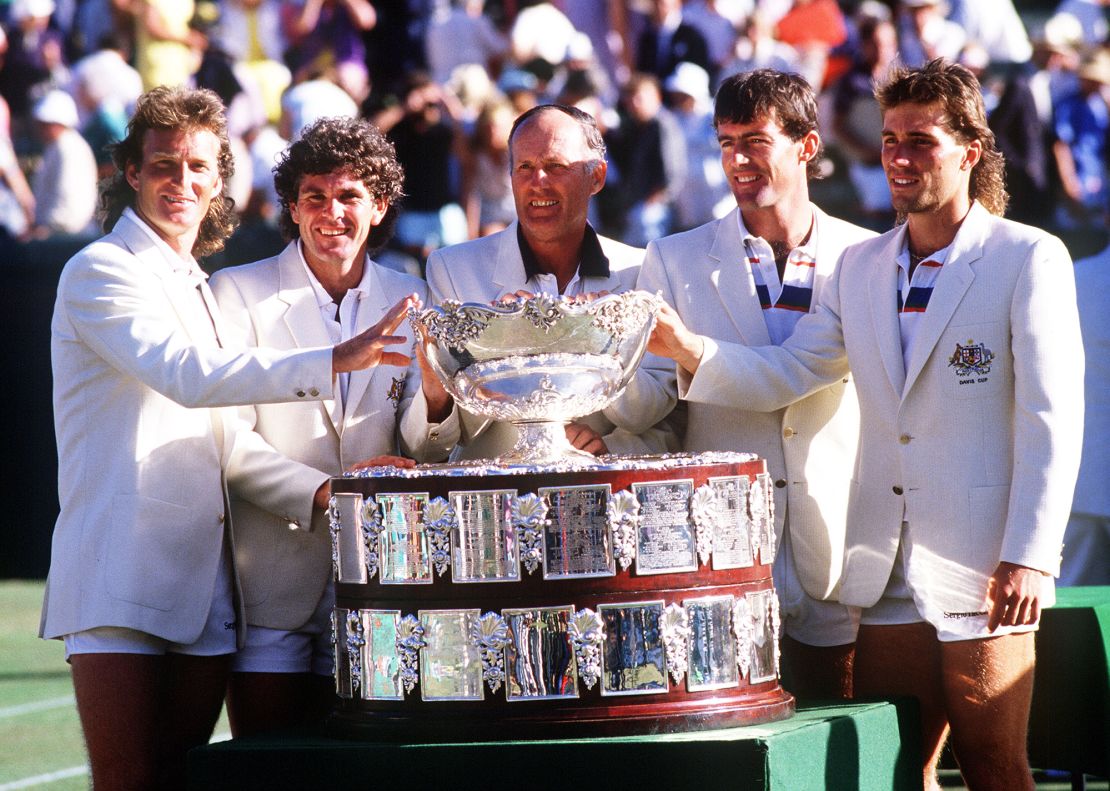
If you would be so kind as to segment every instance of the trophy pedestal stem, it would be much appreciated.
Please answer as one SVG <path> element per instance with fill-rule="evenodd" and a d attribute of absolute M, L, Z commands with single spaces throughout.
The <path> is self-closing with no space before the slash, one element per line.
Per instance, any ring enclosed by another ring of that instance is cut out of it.
<path fill-rule="evenodd" d="M 498 458 L 498 462 L 510 464 L 540 464 L 557 462 L 579 464 L 595 461 L 593 454 L 574 448 L 567 438 L 565 428 L 567 421 L 513 422 L 518 432 L 518 438 L 513 448 Z"/>

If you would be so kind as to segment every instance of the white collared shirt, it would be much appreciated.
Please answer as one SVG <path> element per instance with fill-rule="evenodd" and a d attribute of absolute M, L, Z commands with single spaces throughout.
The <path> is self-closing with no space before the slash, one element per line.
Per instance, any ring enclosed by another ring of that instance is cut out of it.
<path fill-rule="evenodd" d="M 359 305 L 360 301 L 370 294 L 373 278 L 371 260 L 366 256 L 362 278 L 356 287 L 348 290 L 339 304 L 337 317 L 336 304 L 309 267 L 303 253 L 302 242 L 298 239 L 297 246 L 298 254 L 316 298 L 319 312 L 333 344 L 348 340 L 356 334 Z M 339 394 L 342 404 L 346 403 L 349 384 L 349 373 L 344 373 L 339 376 Z"/>
<path fill-rule="evenodd" d="M 780 345 L 792 334 L 797 323 L 810 309 L 815 275 L 818 220 L 814 213 L 812 229 L 806 242 L 790 251 L 781 282 L 771 245 L 762 238 L 752 235 L 746 228 L 741 214 L 736 212 L 740 235 L 744 245 L 746 263 L 752 274 L 769 336 L 773 344 Z"/>
<path fill-rule="evenodd" d="M 524 290 L 537 294 L 543 294 L 558 298 L 560 294 L 558 287 L 557 278 L 554 274 L 544 273 L 539 273 L 527 279 Z M 563 296 L 571 297 L 584 293 L 584 284 L 580 277 L 580 272 L 576 270 L 563 292 Z"/>
<path fill-rule="evenodd" d="M 152 242 L 175 277 L 179 279 L 184 291 L 193 291 L 198 298 L 196 318 L 198 323 L 194 326 L 211 326 L 216 345 L 221 345 L 218 329 L 218 308 L 207 282 L 208 276 L 191 255 L 187 260 L 178 255 L 158 233 L 130 207 L 126 207 L 120 215 L 135 223 Z"/>
<path fill-rule="evenodd" d="M 935 283 L 940 274 L 951 249 L 951 244 L 927 257 L 915 268 L 911 279 L 909 271 L 910 263 L 907 232 L 904 244 L 897 257 L 898 275 L 898 289 L 897 300 L 902 351 L 905 370 L 908 370 L 914 343 L 920 323 L 932 294 Z"/>

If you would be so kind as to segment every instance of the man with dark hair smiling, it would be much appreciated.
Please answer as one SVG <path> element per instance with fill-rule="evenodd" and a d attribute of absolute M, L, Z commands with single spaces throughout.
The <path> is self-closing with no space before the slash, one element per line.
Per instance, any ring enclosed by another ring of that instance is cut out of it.
<path fill-rule="evenodd" d="M 239 430 L 232 412 L 211 407 L 330 398 L 335 375 L 378 365 L 408 365 L 409 357 L 389 348 L 404 339 L 392 334 L 417 298 L 406 294 L 375 327 L 338 345 L 322 337 L 316 348 L 285 352 L 261 348 L 245 352 L 228 349 L 228 333 L 196 258 L 219 250 L 234 225 L 231 200 L 224 194 L 233 166 L 222 102 L 210 91 L 157 88 L 140 98 L 126 136 L 112 152 L 119 174 L 103 188 L 101 200 L 107 234 L 72 257 L 61 274 L 52 325 L 52 358 L 61 509 L 55 528 L 40 634 L 64 640 L 96 788 L 184 788 L 186 752 L 209 739 L 220 710 L 238 622 L 226 519 L 224 465 L 251 433 Z"/>
<path fill-rule="evenodd" d="M 821 148 L 814 91 L 801 76 L 769 70 L 757 70 L 727 77 L 716 94 L 714 121 L 723 169 L 738 208 L 723 218 L 650 243 L 637 287 L 661 294 L 692 330 L 722 341 L 753 346 L 784 343 L 801 317 L 813 310 L 845 247 L 875 234 L 828 215 L 809 201 L 808 180 L 817 174 Z M 755 412 L 742 399 L 727 406 L 690 401 L 684 451 L 750 451 L 765 459 L 775 484 L 776 553 L 773 570 L 783 615 L 783 683 L 793 694 L 822 699 L 851 698 L 853 651 L 859 612 L 835 601 L 842 566 L 849 480 L 858 438 L 859 409 L 853 385 L 840 379 L 797 402 L 775 412 Z M 667 385 L 676 391 L 672 369 Z"/>
<path fill-rule="evenodd" d="M 303 724 L 323 715 L 333 699 L 330 620 L 333 602 L 330 536 L 325 515 L 331 478 L 355 466 L 380 465 L 411 466 L 412 461 L 391 455 L 399 452 L 420 459 L 445 457 L 456 436 L 427 426 L 420 399 L 409 409 L 420 389 L 421 372 L 415 363 L 408 370 L 376 369 L 341 376 L 334 397 L 321 402 L 259 405 L 241 411 L 262 442 L 240 442 L 227 467 L 235 540 L 234 554 L 246 612 L 246 638 L 233 660 L 227 707 L 234 736 Z M 314 122 L 283 154 L 273 173 L 282 208 L 279 223 L 290 243 L 277 257 L 218 271 L 211 284 L 234 343 L 285 349 L 309 347 L 350 338 L 379 320 L 397 300 L 414 293 L 426 299 L 426 285 L 419 279 L 378 266 L 370 257 L 387 243 L 397 215 L 403 177 L 392 143 L 366 121 L 335 117 Z M 406 324 L 396 330 L 408 345 L 413 340 Z M 398 424 L 412 411 L 409 422 L 398 443 Z"/>

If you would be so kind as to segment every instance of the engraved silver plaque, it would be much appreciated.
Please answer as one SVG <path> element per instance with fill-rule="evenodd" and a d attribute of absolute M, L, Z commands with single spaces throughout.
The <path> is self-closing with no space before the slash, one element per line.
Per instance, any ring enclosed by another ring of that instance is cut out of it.
<path fill-rule="evenodd" d="M 362 698 L 368 700 L 403 700 L 404 692 L 401 676 L 402 663 L 398 645 L 398 628 L 401 617 L 400 611 L 378 610 L 360 610 L 366 645 L 362 646 Z"/>
<path fill-rule="evenodd" d="M 457 524 L 452 543 L 452 581 L 458 583 L 516 581 L 520 579 L 516 534 L 512 519 L 512 502 L 516 492 L 512 490 L 450 492 L 448 498 L 456 514 Z"/>
<path fill-rule="evenodd" d="M 661 626 L 664 605 L 662 601 L 600 605 L 598 611 L 602 619 L 605 638 L 602 650 L 602 674 L 601 695 L 606 696 L 637 695 L 666 693 L 669 688 Z"/>
<path fill-rule="evenodd" d="M 509 701 L 578 697 L 572 645 L 568 631 L 573 609 L 569 606 L 527 609 L 506 609 L 501 612 L 509 627 L 510 642 L 506 649 L 506 694 Z"/>
<path fill-rule="evenodd" d="M 751 645 L 752 654 L 748 682 L 754 684 L 777 679 L 776 663 L 777 641 L 774 626 L 773 610 L 776 597 L 774 590 L 749 591 L 747 598 L 749 603 L 752 622 Z"/>
<path fill-rule="evenodd" d="M 553 579 L 603 577 L 616 575 L 616 565 L 611 542 L 608 507 L 611 489 L 609 484 L 591 486 L 545 487 L 538 489 L 537 493 L 549 507 L 544 531 L 543 552 L 544 579 Z"/>
<path fill-rule="evenodd" d="M 423 522 L 423 515 L 429 500 L 429 493 L 408 493 L 392 494 L 377 494 L 375 499 L 380 510 L 382 529 L 379 536 L 379 579 L 382 584 L 431 584 L 433 580 L 429 538 Z"/>
<path fill-rule="evenodd" d="M 424 628 L 425 645 L 421 652 L 420 669 L 420 687 L 422 701 L 480 700 L 485 697 L 480 651 L 469 638 L 481 613 L 478 609 L 468 610 L 420 610 L 419 616 Z"/>
<path fill-rule="evenodd" d="M 352 686 L 352 670 L 348 645 L 347 621 L 349 610 L 342 608 L 333 608 L 332 616 L 333 644 L 335 663 L 335 675 L 336 693 L 340 698 L 349 699 L 354 698 L 354 692 Z"/>
<path fill-rule="evenodd" d="M 361 494 L 353 493 L 337 493 L 332 495 L 335 519 L 339 529 L 333 530 L 335 563 L 338 572 L 337 581 L 345 583 L 355 583 L 364 584 L 368 582 L 366 555 L 367 551 L 363 536 L 361 514 L 363 499 Z"/>
<path fill-rule="evenodd" d="M 748 511 L 748 495 L 751 484 L 747 476 L 726 476 L 709 479 L 709 484 L 717 494 L 719 510 L 713 544 L 712 567 L 718 569 L 747 568 L 755 564 L 752 549 L 752 524 Z"/>
<path fill-rule="evenodd" d="M 689 664 L 687 678 L 687 688 L 690 692 L 736 687 L 739 681 L 736 652 L 736 643 L 732 628 L 732 614 L 734 600 L 732 596 L 718 596 L 684 600 L 683 604 L 689 617 Z"/>
<path fill-rule="evenodd" d="M 690 502 L 694 488 L 692 480 L 674 480 L 633 484 L 632 489 L 640 505 L 638 526 L 636 573 L 641 575 L 696 571 L 698 566 L 695 529 L 690 516 Z"/>

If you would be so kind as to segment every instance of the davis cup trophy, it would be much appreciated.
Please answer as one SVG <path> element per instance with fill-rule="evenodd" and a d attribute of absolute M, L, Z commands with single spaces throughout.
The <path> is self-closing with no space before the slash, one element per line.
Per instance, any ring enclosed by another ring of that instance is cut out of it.
<path fill-rule="evenodd" d="M 635 291 L 579 301 L 541 295 L 496 306 L 446 302 L 411 317 L 430 364 L 460 408 L 492 420 L 513 421 L 520 437 L 512 450 L 498 459 L 402 469 L 378 467 L 333 480 L 330 520 L 337 593 L 333 621 L 338 699 L 331 723 L 340 733 L 377 739 L 430 741 L 659 733 L 765 722 L 790 716 L 795 702 L 778 684 L 779 609 L 770 578 L 775 536 L 770 481 L 762 461 L 747 453 L 716 453 L 594 457 L 571 448 L 563 432 L 566 422 L 604 408 L 623 391 L 645 352 L 658 297 Z"/>

